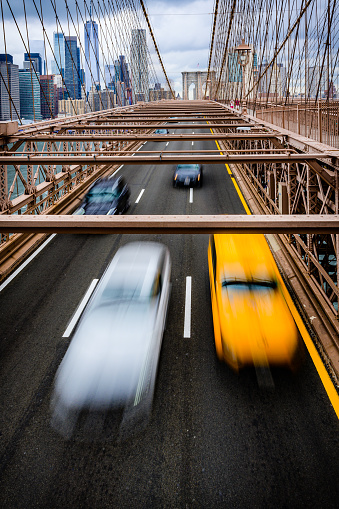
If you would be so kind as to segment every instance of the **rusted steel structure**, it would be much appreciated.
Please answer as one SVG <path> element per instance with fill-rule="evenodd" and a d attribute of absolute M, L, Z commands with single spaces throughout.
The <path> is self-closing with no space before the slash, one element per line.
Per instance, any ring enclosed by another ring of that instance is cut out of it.
<path fill-rule="evenodd" d="M 314 225 L 314 231 L 301 229 L 298 234 L 295 228 L 295 219 L 284 223 L 286 241 L 323 295 L 334 315 L 338 317 L 338 274 L 337 267 L 338 235 L 336 230 L 339 201 L 338 171 L 339 151 L 287 130 L 282 129 L 249 115 L 242 115 L 219 103 L 204 101 L 162 101 L 158 103 L 138 105 L 60 121 L 56 120 L 28 127 L 18 132 L 9 131 L 1 137 L 2 149 L 0 153 L 0 216 L 16 215 L 15 220 L 20 222 L 19 215 L 49 215 L 70 212 L 76 207 L 78 198 L 97 177 L 110 174 L 121 164 L 139 164 L 172 164 L 185 161 L 228 164 L 228 171 L 252 191 L 264 215 L 293 217 L 300 215 L 331 218 L 326 230 Z M 134 153 L 145 139 L 176 140 L 212 139 L 217 141 L 216 149 L 211 151 L 166 151 Z M 9 239 L 9 234 L 21 229 L 17 226 L 11 233 L 8 225 L 2 230 L 0 252 L 5 250 L 21 235 L 15 234 Z M 207 126 L 206 134 L 173 134 L 173 129 L 195 127 L 200 119 L 199 128 Z M 127 215 L 119 225 L 127 231 L 138 221 Z M 154 129 L 166 123 L 170 135 L 154 135 Z M 165 219 L 156 225 L 148 224 L 148 228 L 165 229 Z M 190 231 L 191 218 L 179 218 L 186 224 L 185 231 Z M 173 222 L 170 231 L 180 231 L 179 222 Z M 269 231 L 269 224 L 262 223 L 261 231 Z M 203 226 L 204 217 L 194 219 Z"/>
<path fill-rule="evenodd" d="M 98 216 L 40 215 L 10 216 L 6 215 L 0 216 L 0 229 L 5 232 L 42 233 L 60 233 L 113 234 L 171 234 L 175 233 L 184 234 L 239 233 L 300 233 L 311 234 L 315 232 L 326 234 L 339 233 L 339 220 L 338 216 L 314 215 L 295 215 L 291 216 L 281 215 L 277 216 L 273 215 L 260 216 L 250 215 L 226 215 L 209 215 L 165 216 L 161 215 L 145 216 L 132 215 L 110 216 Z"/>

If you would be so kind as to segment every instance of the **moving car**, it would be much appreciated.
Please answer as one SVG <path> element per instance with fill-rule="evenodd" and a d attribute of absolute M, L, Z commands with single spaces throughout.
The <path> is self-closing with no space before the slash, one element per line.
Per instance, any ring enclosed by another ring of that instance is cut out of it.
<path fill-rule="evenodd" d="M 224 234 L 215 234 L 210 237 L 208 252 L 208 262 L 214 331 L 216 351 L 219 358 L 227 363 L 236 371 L 247 365 L 266 367 L 273 365 L 280 365 L 293 369 L 297 367 L 302 357 L 302 347 L 299 333 L 284 297 L 281 277 L 264 235 Z"/>
<path fill-rule="evenodd" d="M 169 134 L 169 130 L 167 129 L 156 129 L 155 132 L 155 134 Z"/>
<path fill-rule="evenodd" d="M 147 420 L 151 408 L 170 292 L 171 259 L 168 249 L 160 243 L 132 242 L 119 249 L 100 280 L 80 319 L 72 340 L 56 374 L 52 405 L 52 426 L 66 437 L 71 437 L 81 411 L 101 412 L 116 409 L 122 412 L 121 430 L 141 416 Z"/>
<path fill-rule="evenodd" d="M 198 164 L 180 164 L 176 166 L 173 178 L 173 187 L 176 187 L 180 185 L 185 186 L 193 187 L 194 186 L 201 187 L 203 180 L 203 172 L 202 165 Z"/>
<path fill-rule="evenodd" d="M 119 176 L 118 178 L 100 178 L 91 186 L 84 199 L 80 207 L 76 210 L 74 214 L 79 215 L 85 214 L 88 215 L 108 215 L 121 214 L 126 212 L 130 205 L 130 191 L 123 177 Z"/>

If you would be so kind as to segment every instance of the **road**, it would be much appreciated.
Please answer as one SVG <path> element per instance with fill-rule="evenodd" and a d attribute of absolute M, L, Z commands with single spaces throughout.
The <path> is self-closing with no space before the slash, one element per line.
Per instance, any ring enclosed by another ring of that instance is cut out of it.
<path fill-rule="evenodd" d="M 113 441 L 98 443 L 66 442 L 51 429 L 49 407 L 54 375 L 70 341 L 62 336 L 92 280 L 100 277 L 120 246 L 141 236 L 57 235 L 41 252 L 0 294 L 1 365 L 0 380 L 0 507 L 6 509 L 17 508 L 217 508 L 337 508 L 339 497 L 339 430 L 338 421 L 308 353 L 301 371 L 294 375 L 284 370 L 273 370 L 275 390 L 259 389 L 254 369 L 247 369 L 237 375 L 216 359 L 214 344 L 207 264 L 208 237 L 201 235 L 162 235 L 142 237 L 165 243 L 170 249 L 172 260 L 172 290 L 166 330 L 164 335 L 152 416 L 147 428 L 138 432 L 123 443 Z M 244 209 L 224 165 L 204 167 L 204 187 L 192 191 L 172 187 L 173 168 L 165 166 L 127 166 L 120 169 L 131 189 L 131 214 L 243 214 Z M 192 301 L 191 338 L 184 338 L 185 288 L 187 275 L 192 277 Z M 168 144 L 164 142 L 147 142 L 140 151 L 149 150 L 187 149 L 193 144 L 179 141 Z M 194 148 L 216 149 L 212 142 L 194 142 Z"/>

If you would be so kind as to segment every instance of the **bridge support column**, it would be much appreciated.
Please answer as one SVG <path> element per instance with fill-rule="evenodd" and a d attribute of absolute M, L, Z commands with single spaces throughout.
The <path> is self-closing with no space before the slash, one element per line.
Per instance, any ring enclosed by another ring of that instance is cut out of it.
<path fill-rule="evenodd" d="M 280 214 L 284 215 L 289 214 L 288 194 L 287 189 L 287 184 L 284 182 L 279 182 L 278 189 L 278 205 Z"/>
<path fill-rule="evenodd" d="M 274 201 L 275 201 L 275 176 L 273 171 L 269 171 L 268 174 L 267 191 L 270 199 Z"/>

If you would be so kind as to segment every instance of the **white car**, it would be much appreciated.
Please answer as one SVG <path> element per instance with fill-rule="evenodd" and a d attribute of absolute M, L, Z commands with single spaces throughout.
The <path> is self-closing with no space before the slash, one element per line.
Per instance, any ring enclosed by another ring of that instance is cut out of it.
<path fill-rule="evenodd" d="M 125 245 L 119 249 L 98 284 L 80 319 L 72 340 L 56 374 L 54 390 L 52 398 L 52 426 L 67 438 L 71 437 L 81 412 L 102 412 L 118 408 L 122 413 L 121 430 L 138 421 L 139 414 L 147 418 L 151 410 L 159 358 L 170 293 L 170 284 L 171 262 L 168 249 L 160 243 L 136 242 Z"/>

